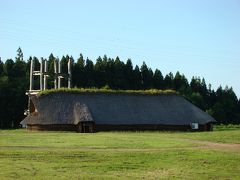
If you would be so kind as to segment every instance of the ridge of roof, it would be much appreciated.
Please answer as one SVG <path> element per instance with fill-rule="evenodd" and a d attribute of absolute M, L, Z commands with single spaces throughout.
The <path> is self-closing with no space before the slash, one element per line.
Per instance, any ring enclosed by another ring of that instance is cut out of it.
<path fill-rule="evenodd" d="M 179 94 L 177 91 L 169 89 L 165 90 L 152 89 L 142 90 L 120 90 L 108 89 L 100 88 L 102 89 L 96 88 L 70 88 L 72 89 L 65 88 L 61 88 L 59 89 L 50 89 L 38 92 L 37 95 L 38 97 L 51 94 L 62 92 L 63 93 L 93 93 L 110 94 L 136 94 L 153 95 L 168 95 L 173 94 L 177 95 Z"/>

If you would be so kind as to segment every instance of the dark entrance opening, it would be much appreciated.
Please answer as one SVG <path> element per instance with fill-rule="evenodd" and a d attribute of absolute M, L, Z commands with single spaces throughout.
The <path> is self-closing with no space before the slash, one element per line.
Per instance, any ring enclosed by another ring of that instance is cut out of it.
<path fill-rule="evenodd" d="M 83 133 L 89 133 L 90 132 L 90 128 L 89 125 L 83 123 Z"/>
<path fill-rule="evenodd" d="M 212 131 L 213 129 L 213 124 L 212 123 L 208 123 L 204 126 L 206 126 L 205 130 L 208 131 Z"/>
<path fill-rule="evenodd" d="M 80 122 L 78 125 L 78 132 L 83 133 L 93 133 L 94 131 L 94 122 L 92 121 L 86 121 L 84 122 Z"/>
<path fill-rule="evenodd" d="M 29 105 L 28 103 L 29 109 L 30 114 L 31 113 L 35 112 L 35 107 L 31 99 L 29 97 L 29 103 L 28 101 Z"/>

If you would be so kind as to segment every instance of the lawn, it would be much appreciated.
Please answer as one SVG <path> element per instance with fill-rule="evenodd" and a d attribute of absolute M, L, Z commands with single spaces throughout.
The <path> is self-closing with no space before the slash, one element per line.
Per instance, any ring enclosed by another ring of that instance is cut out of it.
<path fill-rule="evenodd" d="M 199 132 L 195 133 L 187 132 L 103 132 L 91 134 L 82 134 L 71 132 L 31 132 L 24 129 L 14 130 L 0 130 L 0 179 L 103 179 L 204 179 L 240 179 L 240 128 L 224 128 L 218 127 L 212 132 Z"/>

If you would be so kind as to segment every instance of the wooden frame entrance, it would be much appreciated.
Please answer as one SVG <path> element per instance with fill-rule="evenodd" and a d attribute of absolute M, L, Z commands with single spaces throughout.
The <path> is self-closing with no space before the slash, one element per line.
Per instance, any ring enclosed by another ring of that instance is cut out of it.
<path fill-rule="evenodd" d="M 80 133 L 93 133 L 94 131 L 94 124 L 96 124 L 92 121 L 83 121 L 85 122 L 80 122 L 78 125 L 78 129 L 76 130 Z"/>

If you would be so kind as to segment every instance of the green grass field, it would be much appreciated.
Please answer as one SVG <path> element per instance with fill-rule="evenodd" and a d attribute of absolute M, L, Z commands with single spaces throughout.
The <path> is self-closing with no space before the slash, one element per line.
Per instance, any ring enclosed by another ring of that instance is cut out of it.
<path fill-rule="evenodd" d="M 71 132 L 31 132 L 24 129 L 18 130 L 0 130 L 0 179 L 100 179 L 201 179 L 240 179 L 240 128 L 234 127 L 218 127 L 212 132 L 200 132 L 196 133 L 184 132 L 103 132 L 91 134 L 82 134 Z"/>

